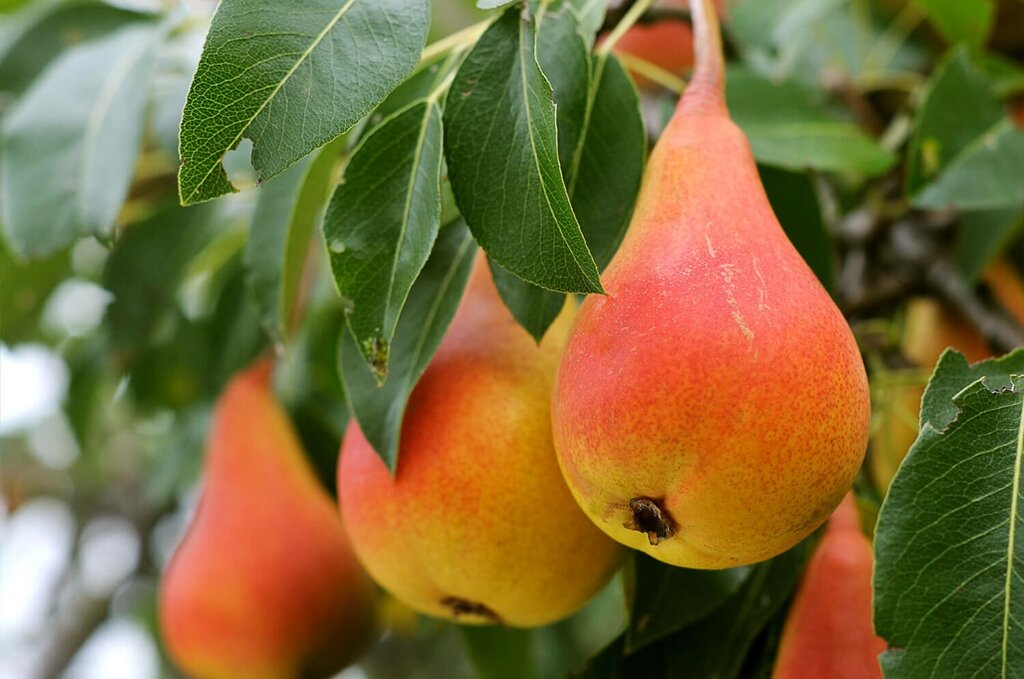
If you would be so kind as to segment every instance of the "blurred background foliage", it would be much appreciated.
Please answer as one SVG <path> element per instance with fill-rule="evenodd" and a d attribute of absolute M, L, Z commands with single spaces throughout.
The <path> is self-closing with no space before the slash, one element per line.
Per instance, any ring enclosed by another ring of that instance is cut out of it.
<path fill-rule="evenodd" d="M 111 155 L 128 154 L 135 171 L 125 196 L 107 192 L 117 217 L 111 230 L 60 241 L 48 252 L 26 257 L 6 223 L 0 254 L 0 677 L 174 677 L 161 651 L 154 618 L 155 585 L 194 507 L 209 408 L 228 377 L 272 345 L 251 291 L 244 252 L 258 192 L 250 190 L 193 208 L 177 206 L 177 136 L 181 110 L 215 2 L 0 0 L 0 118 L 4 122 L 55 70 L 129 25 L 152 28 L 158 36 L 138 149 L 111 149 Z M 735 118 L 751 139 L 772 204 L 788 234 L 850 319 L 869 365 L 875 411 L 869 464 L 859 483 L 868 516 L 915 436 L 921 390 L 942 349 L 951 344 L 976 359 L 1024 344 L 1024 240 L 1024 2 L 1017 0 L 738 0 L 728 5 L 729 102 Z M 695 596 L 705 588 L 640 557 L 578 616 L 536 632 L 468 629 L 418 617 L 393 600 L 382 599 L 380 641 L 347 677 L 487 677 L 614 676 L 622 647 L 635 649 L 633 670 L 718 672 L 718 676 L 766 676 L 789 595 L 805 554 L 798 550 L 754 576 L 722 580 L 699 618 L 664 617 L 664 590 Z M 336 457 L 347 414 L 335 363 L 343 314 L 317 237 L 319 265 L 312 270 L 306 311 L 285 354 L 276 385 L 327 488 L 333 487 Z M 656 78 L 641 89 L 644 120 L 652 140 L 667 120 L 682 73 L 649 68 L 642 53 L 626 62 Z M 431 42 L 488 17 L 468 0 L 433 0 Z M 227 157 L 228 173 L 239 186 L 254 184 L 245 144 Z M 669 653 L 655 641 L 698 623 L 686 644 Z M 671 14 L 679 8 L 665 1 L 653 13 Z M 46 176 L 36 188 L 47 197 Z"/>

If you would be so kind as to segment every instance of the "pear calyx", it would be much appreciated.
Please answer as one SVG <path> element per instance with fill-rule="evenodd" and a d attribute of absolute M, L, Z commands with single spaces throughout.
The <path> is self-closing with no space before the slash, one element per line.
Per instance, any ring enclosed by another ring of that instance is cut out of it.
<path fill-rule="evenodd" d="M 630 500 L 629 505 L 632 516 L 630 521 L 623 523 L 623 527 L 647 534 L 650 545 L 657 545 L 660 541 L 669 539 L 675 535 L 674 523 L 670 515 L 653 499 L 646 497 L 637 497 Z"/>
<path fill-rule="evenodd" d="M 501 623 L 501 618 L 492 610 L 484 604 L 457 597 L 449 596 L 441 600 L 441 605 L 450 609 L 455 617 L 470 616 L 483 618 L 493 623 Z"/>

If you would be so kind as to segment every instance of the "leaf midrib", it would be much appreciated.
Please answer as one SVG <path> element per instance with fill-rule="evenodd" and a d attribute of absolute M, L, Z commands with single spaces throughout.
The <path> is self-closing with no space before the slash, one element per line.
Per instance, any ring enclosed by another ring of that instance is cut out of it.
<path fill-rule="evenodd" d="M 541 186 L 541 191 L 549 212 L 553 219 L 559 236 L 569 253 L 579 272 L 589 285 L 593 285 L 583 263 L 580 262 L 573 248 L 566 237 L 561 222 L 557 216 L 551 202 L 549 192 L 540 163 L 535 140 L 535 128 L 530 107 L 530 100 L 527 81 L 527 66 L 525 58 L 526 49 L 525 40 L 526 32 L 520 24 L 518 32 L 518 40 L 519 44 L 518 55 L 520 66 L 520 80 L 522 92 L 524 109 L 528 127 L 531 153 Z M 601 291 L 602 287 L 598 280 L 597 289 Z"/>
<path fill-rule="evenodd" d="M 1014 571 L 1015 555 L 1016 526 L 1019 510 L 1019 498 L 1021 490 L 1021 476 L 1024 457 L 1024 399 L 1022 399 L 1021 410 L 1018 427 L 1016 452 L 1014 466 L 1013 488 L 1009 521 L 1009 531 L 1007 551 L 1007 564 L 1005 581 L 1002 650 L 1002 661 L 1001 676 L 1006 679 L 1008 675 L 1012 583 Z M 1019 380 L 1024 384 L 1024 379 Z"/>
<path fill-rule="evenodd" d="M 414 152 L 410 174 L 406 189 L 406 196 L 400 229 L 394 253 L 392 260 L 385 303 L 383 332 L 389 341 L 394 328 L 388 329 L 388 318 L 392 311 L 393 303 L 392 298 L 397 270 L 408 228 L 415 189 L 422 164 L 424 145 L 429 124 L 435 112 L 435 103 L 428 101 L 424 101 L 424 113 L 420 126 Z M 397 324 L 397 316 L 391 325 Z"/>

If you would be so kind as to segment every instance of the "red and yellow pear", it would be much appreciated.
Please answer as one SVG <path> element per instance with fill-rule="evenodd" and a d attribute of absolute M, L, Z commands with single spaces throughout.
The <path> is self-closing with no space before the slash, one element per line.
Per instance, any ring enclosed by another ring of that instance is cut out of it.
<path fill-rule="evenodd" d="M 825 534 L 816 549 L 803 576 L 786 621 L 772 678 L 787 679 L 827 678 L 832 679 L 882 679 L 878 657 L 887 647 L 885 640 L 875 635 L 872 622 L 872 580 L 873 558 L 871 542 L 862 533 L 855 501 L 851 492 L 842 502 L 829 521 Z"/>
<path fill-rule="evenodd" d="M 566 346 L 554 390 L 552 413 L 556 447 L 565 478 L 578 502 L 595 523 L 616 540 L 670 564 L 692 568 L 718 569 L 761 561 L 791 548 L 825 521 L 850 487 L 865 454 L 871 410 L 864 366 L 851 331 L 837 307 L 785 235 L 769 204 L 746 136 L 729 118 L 724 99 L 724 66 L 717 20 L 709 0 L 693 5 L 697 57 L 694 74 L 670 122 L 652 152 L 627 237 L 602 277 L 608 295 L 587 297 Z"/>
<path fill-rule="evenodd" d="M 519 327 L 500 299 L 481 256 L 447 334 L 410 397 L 402 427 L 397 468 L 393 477 L 354 422 L 350 425 L 342 447 L 338 482 L 345 523 L 357 555 L 376 582 L 417 611 L 471 624 L 499 623 L 522 628 L 546 624 L 571 615 L 607 582 L 620 563 L 622 549 L 593 526 L 574 501 L 561 476 L 553 448 L 550 419 L 550 391 L 562 346 L 571 321 L 573 306 L 569 301 L 539 346 Z"/>
<path fill-rule="evenodd" d="M 294 679 L 329 676 L 354 660 L 369 640 L 373 625 L 375 589 L 353 554 L 333 501 L 319 483 L 282 408 L 273 398 L 269 383 L 271 363 L 263 360 L 233 379 L 217 404 L 207 448 L 204 488 L 193 522 L 172 559 L 159 588 L 159 615 L 164 643 L 177 665 L 193 679 Z"/>

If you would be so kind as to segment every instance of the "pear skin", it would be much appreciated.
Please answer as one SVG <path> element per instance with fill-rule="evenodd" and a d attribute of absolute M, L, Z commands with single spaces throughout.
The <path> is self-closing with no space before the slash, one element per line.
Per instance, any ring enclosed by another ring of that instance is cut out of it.
<path fill-rule="evenodd" d="M 265 360 L 233 379 L 217 404 L 207 448 L 204 488 L 195 517 L 160 584 L 159 615 L 163 638 L 170 655 L 184 672 L 196 679 L 294 679 L 329 676 L 351 662 L 365 646 L 373 629 L 374 587 L 353 554 L 333 501 L 320 485 L 281 406 L 273 399 L 269 384 L 271 364 Z"/>
<path fill-rule="evenodd" d="M 566 346 L 554 390 L 552 416 L 558 458 L 570 489 L 589 517 L 610 536 L 663 562 L 691 568 L 718 569 L 761 561 L 791 548 L 825 521 L 851 485 L 865 454 L 871 410 L 863 361 L 844 317 L 785 235 L 767 200 L 747 138 L 729 117 L 724 100 L 724 67 L 717 21 L 709 2 L 693 4 L 697 67 L 673 117 L 653 150 L 625 240 L 602 277 L 608 295 L 586 298 Z"/>
<path fill-rule="evenodd" d="M 830 520 L 825 533 L 806 569 L 786 621 L 772 679 L 804 679 L 814 677 L 834 679 L 881 679 L 882 675 L 877 657 L 888 647 L 885 641 L 874 634 L 872 622 L 872 578 L 873 558 L 871 542 L 862 534 L 854 498 L 851 493 L 843 501 Z"/>
<path fill-rule="evenodd" d="M 394 596 L 420 612 L 471 624 L 499 623 L 520 628 L 541 625 L 566 617 L 578 609 L 607 582 L 621 562 L 622 548 L 595 528 L 575 503 L 560 474 L 551 437 L 549 396 L 561 348 L 571 322 L 571 300 L 538 346 L 505 309 L 482 258 L 477 261 L 463 300 L 441 345 L 411 395 L 403 423 L 396 474 L 393 478 L 353 421 L 342 445 L 338 484 L 346 526 L 356 553 L 373 578 Z"/>

